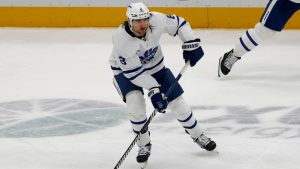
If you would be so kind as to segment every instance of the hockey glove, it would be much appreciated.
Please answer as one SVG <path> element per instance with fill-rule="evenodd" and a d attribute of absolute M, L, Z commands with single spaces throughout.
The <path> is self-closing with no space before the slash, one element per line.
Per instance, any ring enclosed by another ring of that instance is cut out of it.
<path fill-rule="evenodd" d="M 165 109 L 166 109 L 168 104 L 166 100 L 163 97 L 161 92 L 160 91 L 159 87 L 154 87 L 149 90 L 148 96 L 151 100 L 153 107 L 159 111 L 161 113 L 165 113 Z"/>
<path fill-rule="evenodd" d="M 183 57 L 185 61 L 185 62 L 190 61 L 190 66 L 192 67 L 201 59 L 204 54 L 204 53 L 200 45 L 200 39 L 198 38 L 196 39 L 185 42 L 182 46 L 183 52 Z"/>

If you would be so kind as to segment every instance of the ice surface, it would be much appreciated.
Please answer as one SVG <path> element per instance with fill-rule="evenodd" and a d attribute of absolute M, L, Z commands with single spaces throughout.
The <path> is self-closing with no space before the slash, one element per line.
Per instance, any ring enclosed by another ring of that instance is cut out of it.
<path fill-rule="evenodd" d="M 112 76 L 108 59 L 112 48 L 111 41 L 112 29 L 32 29 L 0 28 L 0 169 L 112 169 L 134 138 L 125 107 L 112 84 Z M 300 139 L 300 66 L 300 31 L 286 30 L 246 55 L 236 65 L 229 76 L 222 78 L 217 78 L 217 68 L 218 58 L 231 49 L 244 30 L 198 30 L 194 33 L 201 38 L 205 55 L 196 67 L 188 69 L 180 81 L 185 90 L 184 96 L 192 107 L 202 129 L 217 142 L 219 153 L 203 151 L 185 133 L 171 112 L 156 115 L 150 126 L 152 143 L 152 154 L 147 168 L 152 169 L 221 169 L 300 169 Z M 180 40 L 166 35 L 162 37 L 161 42 L 166 64 L 176 75 L 184 64 L 182 57 L 181 44 Z M 134 161 L 137 151 L 136 146 L 119 168 L 134 169 L 140 166 Z M 148 115 L 153 111 L 147 99 Z"/>

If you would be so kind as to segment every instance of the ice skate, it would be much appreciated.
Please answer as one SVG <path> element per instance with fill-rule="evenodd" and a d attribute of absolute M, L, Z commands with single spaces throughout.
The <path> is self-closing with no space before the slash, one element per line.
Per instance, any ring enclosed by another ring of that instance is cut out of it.
<path fill-rule="evenodd" d="M 143 168 L 144 165 L 146 167 L 147 166 L 147 162 L 149 157 L 151 153 L 151 145 L 152 147 L 151 143 L 148 143 L 147 145 L 139 147 L 139 149 L 138 154 L 136 158 L 137 162 L 141 164 L 141 168 Z"/>
<path fill-rule="evenodd" d="M 237 57 L 233 55 L 233 48 L 232 50 L 226 53 L 225 53 L 223 57 L 220 57 L 219 61 L 218 72 L 218 77 L 220 77 L 228 74 L 231 70 L 236 61 L 237 61 L 242 58 L 241 57 Z"/>
<path fill-rule="evenodd" d="M 196 143 L 202 148 L 207 150 L 208 151 L 213 151 L 216 147 L 216 143 L 209 138 L 207 137 L 203 134 L 202 134 L 197 138 L 195 138 L 193 139 L 195 143 Z"/>

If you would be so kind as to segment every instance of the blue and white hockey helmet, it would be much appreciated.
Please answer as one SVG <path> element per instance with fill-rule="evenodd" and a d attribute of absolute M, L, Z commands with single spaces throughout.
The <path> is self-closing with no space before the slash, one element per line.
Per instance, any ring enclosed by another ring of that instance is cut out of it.
<path fill-rule="evenodd" d="M 128 5 L 126 14 L 128 18 L 130 21 L 135 20 L 143 19 L 148 18 L 149 18 L 150 14 L 148 7 L 143 3 L 142 2 L 138 2 L 136 3 L 132 3 L 129 5 Z"/>

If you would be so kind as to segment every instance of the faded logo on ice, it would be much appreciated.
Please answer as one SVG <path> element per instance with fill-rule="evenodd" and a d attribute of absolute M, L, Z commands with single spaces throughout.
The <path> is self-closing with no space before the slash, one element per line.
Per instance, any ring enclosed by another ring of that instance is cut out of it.
<path fill-rule="evenodd" d="M 199 123 L 204 130 L 208 133 L 215 135 L 236 135 L 254 138 L 285 138 L 287 139 L 300 138 L 300 107 L 271 106 L 256 108 L 244 106 L 193 106 L 192 108 L 194 113 L 197 117 Z M 167 112 L 165 116 L 160 116 L 158 120 L 155 121 L 163 123 L 173 120 L 177 119 L 169 114 Z"/>
<path fill-rule="evenodd" d="M 0 103 L 0 137 L 20 138 L 21 137 L 41 137 L 62 136 L 78 134 L 99 130 L 118 125 L 122 122 L 127 122 L 128 116 L 125 108 L 115 104 L 93 100 L 71 99 L 42 99 L 38 100 L 24 100 Z M 201 127 L 210 135 L 235 135 L 254 138 L 282 138 L 287 139 L 300 138 L 300 107 L 268 106 L 256 108 L 245 106 L 192 106 L 193 111 Z M 155 129 L 157 123 L 162 123 L 164 127 L 167 122 L 177 122 L 173 113 L 166 113 L 162 115 L 157 115 L 150 125 L 151 129 Z M 176 130 L 182 130 L 181 127 L 176 126 Z M 161 130 L 161 124 L 158 129 Z"/>
<path fill-rule="evenodd" d="M 0 137 L 10 137 L 14 138 L 25 137 L 40 137 L 61 136 L 85 133 L 98 130 L 117 125 L 124 119 L 127 119 L 127 114 L 124 107 L 110 103 L 92 100 L 70 99 L 42 99 L 40 100 L 24 100 L 0 103 Z"/>

